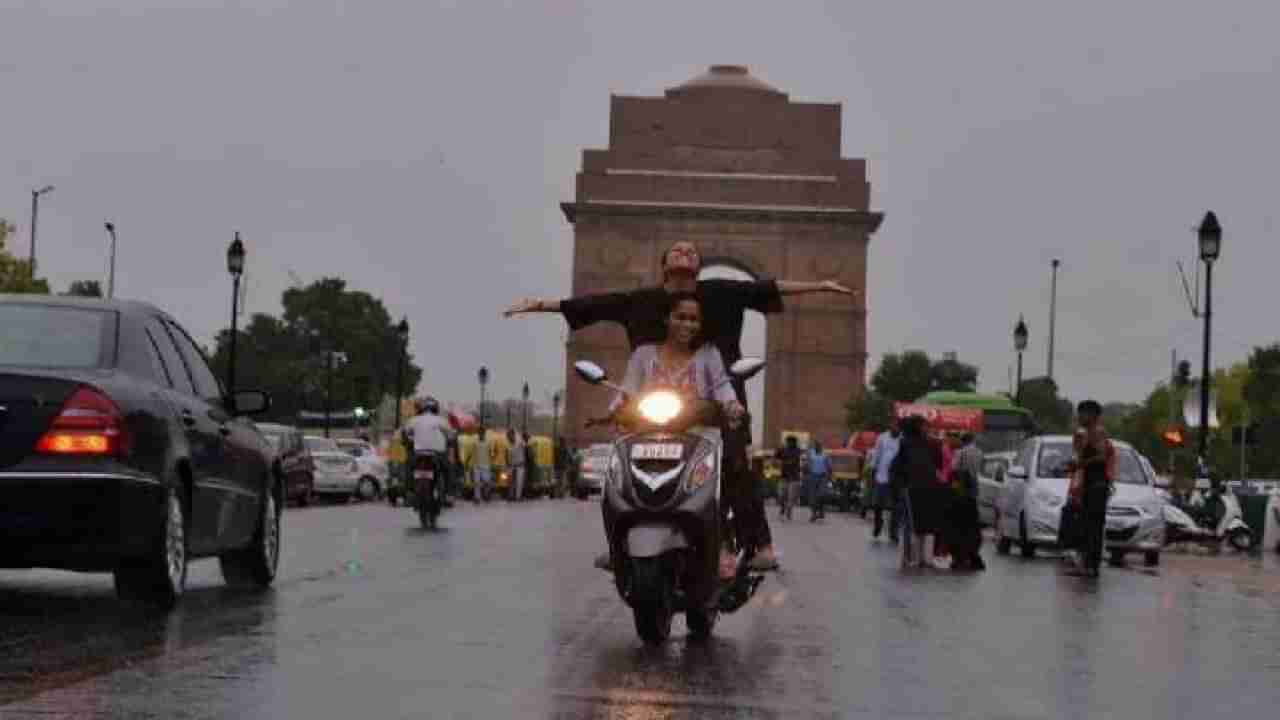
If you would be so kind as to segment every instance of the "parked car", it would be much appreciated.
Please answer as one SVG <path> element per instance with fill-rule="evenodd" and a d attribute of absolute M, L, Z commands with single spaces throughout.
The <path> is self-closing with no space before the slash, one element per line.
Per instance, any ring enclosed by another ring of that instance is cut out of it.
<path fill-rule="evenodd" d="M 278 564 L 283 483 L 272 471 L 270 446 L 245 416 L 268 410 L 269 397 L 260 391 L 225 393 L 199 347 L 171 316 L 151 305 L 139 302 L 26 295 L 0 295 L 0 528 L 0 568 L 46 567 L 77 571 L 113 573 L 118 596 L 127 601 L 167 609 L 175 605 L 184 590 L 191 560 L 217 556 L 228 584 L 264 587 L 273 582 Z"/>
<path fill-rule="evenodd" d="M 334 439 L 315 436 L 304 436 L 304 444 L 314 460 L 314 486 L 316 494 L 343 499 L 358 499 L 358 489 L 360 478 L 359 466 L 355 458 L 341 449 Z"/>
<path fill-rule="evenodd" d="M 286 500 L 292 500 L 303 506 L 309 505 L 313 499 L 315 490 L 314 461 L 303 440 L 303 433 L 295 427 L 273 423 L 257 423 L 256 426 L 268 441 L 275 453 L 275 460 L 278 474 L 284 479 Z"/>
<path fill-rule="evenodd" d="M 1069 481 L 1065 471 L 1073 456 L 1071 436 L 1059 435 L 1032 438 L 1024 442 L 1007 472 L 998 503 L 999 512 L 996 525 L 997 551 L 1005 554 L 1017 543 L 1025 557 L 1034 556 L 1037 547 L 1053 547 L 1057 545 L 1061 511 L 1066 499 Z M 1147 565 L 1158 564 L 1164 541 L 1164 500 L 1157 492 L 1149 463 L 1127 443 L 1113 440 L 1117 452 L 1115 492 L 1108 503 L 1106 523 L 1106 548 L 1112 562 L 1121 563 L 1128 552 L 1142 552 Z"/>
<path fill-rule="evenodd" d="M 390 475 L 387 462 L 368 441 L 356 439 L 338 439 L 336 444 L 356 459 L 359 473 L 357 492 L 360 499 L 367 500 L 377 499 L 388 488 Z"/>
<path fill-rule="evenodd" d="M 608 443 L 598 443 L 590 446 L 581 454 L 580 467 L 574 493 L 579 499 L 584 499 L 590 495 L 602 493 L 608 465 L 614 454 L 612 445 Z"/>
<path fill-rule="evenodd" d="M 1001 489 L 1004 485 L 1008 468 L 1013 463 L 1016 452 L 994 452 L 985 454 L 980 470 L 978 481 L 979 496 L 978 501 L 980 522 L 985 526 L 994 526 L 996 521 L 997 507 Z"/>

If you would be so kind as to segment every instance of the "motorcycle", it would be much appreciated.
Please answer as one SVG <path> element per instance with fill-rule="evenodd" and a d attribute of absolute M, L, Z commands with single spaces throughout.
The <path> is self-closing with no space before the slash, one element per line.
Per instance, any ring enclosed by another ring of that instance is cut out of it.
<path fill-rule="evenodd" d="M 583 380 L 622 392 L 626 401 L 616 414 L 587 424 L 621 424 L 626 432 L 614 441 L 602 494 L 602 510 L 616 589 L 623 600 L 632 608 L 637 632 L 646 645 L 660 645 L 669 637 L 673 615 L 683 612 L 692 638 L 704 639 L 710 635 L 720 614 L 737 611 L 752 597 L 764 576 L 749 572 L 755 548 L 738 546 L 721 513 L 721 470 L 723 445 L 715 428 L 719 427 L 719 406 L 710 401 L 694 401 L 667 390 L 653 390 L 631 397 L 607 379 L 605 371 L 593 362 L 578 361 L 574 370 Z M 729 376 L 746 381 L 764 368 L 764 361 L 745 357 L 731 365 Z M 732 581 L 720 579 L 720 548 L 728 547 L 737 554 Z"/>
<path fill-rule="evenodd" d="M 424 530 L 437 528 L 437 521 L 443 505 L 443 497 L 444 479 L 442 469 L 443 456 L 433 452 L 414 453 L 412 470 L 413 480 L 413 506 L 418 515 L 421 526 Z"/>
<path fill-rule="evenodd" d="M 1166 545 L 1178 542 L 1196 542 L 1218 548 L 1224 540 L 1237 551 L 1246 552 L 1252 550 L 1256 542 L 1253 531 L 1244 521 L 1241 506 L 1234 494 L 1226 490 L 1221 482 L 1212 481 L 1207 494 L 1203 495 L 1197 490 L 1186 502 L 1165 503 L 1164 514 L 1166 526 L 1165 541 Z"/>

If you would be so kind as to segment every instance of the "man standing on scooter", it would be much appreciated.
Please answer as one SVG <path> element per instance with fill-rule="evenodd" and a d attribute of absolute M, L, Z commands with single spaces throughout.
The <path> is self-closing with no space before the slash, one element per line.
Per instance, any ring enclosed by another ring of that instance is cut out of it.
<path fill-rule="evenodd" d="M 680 240 L 663 255 L 663 285 L 626 292 L 603 293 L 562 300 L 525 299 L 506 310 L 506 317 L 529 313 L 561 313 L 574 331 L 599 322 L 617 322 L 625 327 L 632 350 L 642 345 L 661 342 L 665 336 L 671 294 L 697 292 L 703 311 L 703 334 L 719 351 L 727 368 L 742 357 L 740 339 L 745 313 L 748 309 L 763 313 L 777 313 L 783 311 L 781 296 L 825 292 L 853 295 L 851 290 L 833 281 L 807 282 L 761 280 L 752 282 L 718 279 L 698 280 L 702 259 L 693 243 Z M 725 499 L 733 511 L 739 542 L 759 548 L 752 567 L 762 570 L 778 567 L 762 499 L 751 477 L 746 451 L 751 442 L 749 422 L 735 429 L 723 428 L 725 467 Z M 745 384 L 736 380 L 732 383 L 740 403 L 746 408 Z"/>

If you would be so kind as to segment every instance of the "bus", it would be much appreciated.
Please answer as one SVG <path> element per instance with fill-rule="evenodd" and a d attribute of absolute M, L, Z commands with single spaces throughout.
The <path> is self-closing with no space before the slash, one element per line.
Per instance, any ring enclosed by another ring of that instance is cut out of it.
<path fill-rule="evenodd" d="M 918 404 L 982 410 L 982 431 L 977 434 L 977 443 L 984 453 L 1016 451 L 1023 440 L 1036 434 L 1037 429 L 1032 412 L 1015 404 L 1012 400 L 1003 395 L 948 391 L 935 391 L 927 394 L 918 400 Z"/>

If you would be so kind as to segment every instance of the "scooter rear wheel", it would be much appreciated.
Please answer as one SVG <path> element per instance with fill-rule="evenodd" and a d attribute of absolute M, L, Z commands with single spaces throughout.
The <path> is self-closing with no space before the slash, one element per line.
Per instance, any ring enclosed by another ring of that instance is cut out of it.
<path fill-rule="evenodd" d="M 638 634 L 647 645 L 654 646 L 662 644 L 669 638 L 673 614 L 670 590 L 659 558 L 641 558 L 632 561 L 632 604 L 635 626 Z"/>

